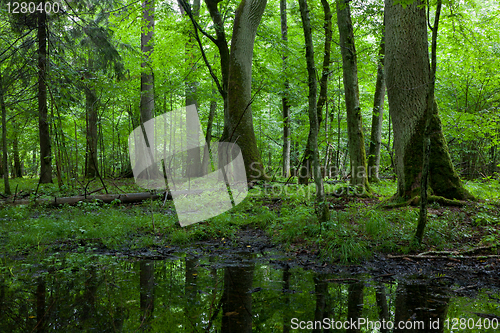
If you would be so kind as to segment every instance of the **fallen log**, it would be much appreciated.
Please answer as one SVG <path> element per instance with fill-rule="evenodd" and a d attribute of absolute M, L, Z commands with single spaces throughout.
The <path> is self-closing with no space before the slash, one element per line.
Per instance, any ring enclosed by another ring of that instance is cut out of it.
<path fill-rule="evenodd" d="M 12 201 L 5 201 L 1 204 L 18 205 L 26 205 L 30 204 L 52 206 L 57 206 L 66 204 L 71 205 L 75 205 L 80 202 L 93 202 L 96 200 L 105 203 L 110 203 L 116 200 L 120 200 L 120 203 L 125 204 L 136 203 L 151 199 L 156 200 L 165 197 L 165 192 L 153 194 L 148 192 L 143 193 L 110 194 L 80 196 L 64 197 L 56 197 L 49 199 L 18 200 Z M 172 196 L 169 192 L 167 195 L 167 200 L 172 200 Z"/>

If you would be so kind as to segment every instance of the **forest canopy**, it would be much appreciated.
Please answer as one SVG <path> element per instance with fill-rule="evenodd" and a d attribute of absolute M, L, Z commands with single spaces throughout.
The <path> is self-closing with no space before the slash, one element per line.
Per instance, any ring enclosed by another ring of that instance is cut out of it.
<path fill-rule="evenodd" d="M 99 1 L 34 1 L 32 6 L 1 1 L 0 93 L 3 114 L 2 173 L 5 179 L 19 177 L 39 178 L 41 183 L 56 181 L 59 185 L 74 186 L 79 179 L 98 177 L 111 178 L 132 175 L 132 165 L 128 153 L 128 137 L 134 128 L 154 117 L 192 104 L 196 105 L 208 147 L 219 141 L 236 142 L 242 149 L 248 176 L 267 180 L 299 175 L 299 182 L 312 178 L 313 148 L 310 140 L 311 72 L 317 82 L 317 164 L 324 180 L 351 180 L 351 184 L 367 186 L 380 178 L 403 177 L 397 166 L 402 165 L 399 134 L 404 132 L 409 120 L 399 120 L 396 105 L 391 106 L 391 85 L 377 83 L 380 70 L 396 85 L 403 72 L 390 74 L 383 63 L 394 59 L 391 52 L 399 52 L 402 35 L 393 35 L 388 25 L 398 12 L 390 11 L 384 21 L 384 3 L 380 1 L 353 1 L 347 2 L 307 1 L 307 16 L 301 16 L 300 1 L 185 1 Z M 442 5 L 437 38 L 434 93 L 442 136 L 438 140 L 450 157 L 450 170 L 463 179 L 496 178 L 499 170 L 499 55 L 500 51 L 498 5 L 495 1 L 445 1 Z M 400 7 L 406 14 L 413 6 L 421 18 L 425 62 L 429 63 L 436 3 L 419 4 L 404 0 L 395 5 L 389 0 L 385 8 Z M 188 152 L 189 170 L 181 170 L 183 164 L 168 166 L 172 171 L 196 177 L 203 163 L 205 149 Z M 312 68 L 306 60 L 305 17 L 310 22 Z M 358 180 L 358 168 L 365 168 L 366 178 Z M 430 187 L 437 183 L 433 176 L 431 156 Z M 416 20 L 407 28 L 415 32 Z M 248 173 L 251 162 L 256 173 Z M 39 3 L 52 11 L 40 10 Z"/>

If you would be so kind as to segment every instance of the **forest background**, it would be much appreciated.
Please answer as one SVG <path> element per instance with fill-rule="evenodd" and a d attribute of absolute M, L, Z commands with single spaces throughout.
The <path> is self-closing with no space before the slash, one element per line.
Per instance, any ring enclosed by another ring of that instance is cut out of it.
<path fill-rule="evenodd" d="M 341 217 L 325 217 L 321 210 L 334 208 L 339 196 L 333 191 L 320 192 L 319 178 L 349 191 L 348 183 L 362 186 L 369 193 L 368 206 L 397 191 L 406 204 L 416 193 L 404 193 L 403 185 L 394 183 L 398 155 L 394 133 L 401 132 L 405 121 L 394 123 L 389 112 L 384 112 L 384 89 L 376 82 L 384 63 L 384 3 L 380 1 L 351 1 L 348 5 L 324 1 L 206 1 L 202 3 L 158 1 L 62 1 L 55 14 L 55 2 L 43 2 L 52 5 L 53 12 L 48 14 L 25 7 L 26 13 L 15 14 L 6 0 L 1 2 L 0 98 L 2 111 L 2 191 L 7 200 L 34 199 L 40 196 L 55 197 L 102 192 L 140 192 L 133 184 L 128 139 L 132 130 L 158 115 L 193 104 L 197 105 L 205 140 L 212 146 L 218 141 L 237 141 L 241 146 L 247 168 L 254 161 L 267 176 L 254 187 L 268 196 L 254 197 L 234 214 L 247 214 L 257 202 L 266 201 L 267 212 L 256 212 L 259 221 L 269 222 L 291 213 L 276 211 L 268 183 L 307 183 L 308 179 L 294 177 L 302 165 L 319 165 L 324 174 L 307 174 L 317 182 L 304 190 L 295 185 L 290 207 L 302 207 L 304 220 L 312 219 L 315 210 L 321 223 L 339 222 Z M 442 7 L 437 40 L 434 92 L 445 141 L 454 169 L 482 207 L 456 212 L 455 222 L 471 221 L 489 228 L 479 231 L 477 243 L 498 244 L 496 209 L 486 199 L 497 201 L 500 133 L 499 16 L 499 4 L 493 1 L 436 2 L 422 7 L 403 3 L 404 7 L 427 16 L 428 53 L 430 58 L 437 6 Z M 206 161 L 203 149 L 179 157 L 189 162 L 170 165 L 168 171 L 195 178 Z M 346 66 L 349 57 L 342 53 L 354 43 L 356 87 L 347 88 Z M 389 213 L 374 210 L 372 220 L 391 220 L 387 214 L 408 214 L 408 230 L 415 227 L 415 209 Z M 300 225 L 293 237 L 279 236 L 287 242 L 319 234 Z M 359 181 L 353 167 L 362 165 L 368 172 L 373 165 L 379 171 Z M 251 12 L 255 9 L 262 17 L 255 23 L 244 9 L 247 2 Z M 354 136 L 349 120 L 353 115 L 361 132 Z M 318 96 L 312 99 L 312 76 L 316 76 Z M 351 89 L 357 97 L 353 110 L 348 102 Z M 194 235 L 187 231 L 174 236 L 185 241 Z M 238 76 L 232 68 L 246 63 L 247 67 Z M 314 200 L 310 188 L 317 194 L 318 206 L 307 203 Z M 310 139 L 313 126 L 317 126 L 316 139 Z M 444 228 L 442 223 L 431 224 L 430 228 Z M 472 199 L 451 195 L 449 199 Z M 352 210 L 346 219 L 356 218 Z M 21 209 L 8 206 L 7 212 Z M 447 231 L 458 229 L 449 224 Z M 305 28 L 310 23 L 310 37 Z M 155 214 L 151 211 L 154 229 Z"/>

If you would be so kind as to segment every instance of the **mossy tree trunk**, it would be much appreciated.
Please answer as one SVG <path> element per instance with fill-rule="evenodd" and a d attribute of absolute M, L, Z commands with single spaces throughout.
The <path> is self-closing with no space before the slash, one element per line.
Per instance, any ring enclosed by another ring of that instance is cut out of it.
<path fill-rule="evenodd" d="M 236 11 L 234 23 L 229 64 L 228 93 L 228 108 L 227 119 L 224 124 L 226 136 L 225 141 L 236 143 L 241 149 L 246 171 L 248 181 L 267 178 L 262 162 L 260 153 L 257 147 L 254 130 L 251 104 L 252 100 L 251 91 L 253 50 L 257 29 L 265 9 L 267 2 L 266 0 L 242 0 Z"/>
<path fill-rule="evenodd" d="M 357 69 L 357 56 L 355 47 L 353 27 L 351 17 L 349 4 L 339 0 L 337 0 L 337 22 L 339 30 L 340 42 L 340 46 L 342 57 L 343 77 L 346 107 L 348 131 L 349 150 L 351 171 L 351 184 L 368 189 L 367 165 L 362 122 L 361 109 L 359 103 L 359 91 Z"/>
<path fill-rule="evenodd" d="M 313 175 L 316 187 L 316 199 L 317 203 L 316 210 L 319 222 L 324 222 L 329 220 L 329 206 L 325 199 L 324 185 L 319 163 L 318 138 L 319 124 L 317 114 L 317 106 L 316 102 L 317 94 L 317 87 L 316 70 L 314 62 L 314 52 L 311 27 L 309 15 L 309 11 L 306 0 L 299 0 L 299 4 L 303 26 L 306 48 L 306 58 L 308 75 L 309 97 L 309 121 L 310 127 L 308 140 L 310 144 Z"/>
<path fill-rule="evenodd" d="M 385 90 L 384 67 L 385 41 L 384 35 L 385 33 L 385 27 L 383 27 L 382 37 L 379 50 L 377 69 L 377 77 L 374 98 L 374 105 L 372 115 L 371 135 L 368 159 L 368 176 L 370 182 L 379 182 L 379 177 L 380 153 L 381 147 L 381 139 L 383 118 L 384 106 Z"/>
<path fill-rule="evenodd" d="M 425 8 L 416 2 L 403 8 L 400 4 L 394 5 L 392 0 L 386 0 L 385 4 L 386 22 L 386 48 L 385 67 L 387 90 L 391 117 L 394 130 L 395 163 L 398 180 L 397 196 L 406 199 L 419 195 L 422 173 L 423 141 L 426 114 L 429 104 L 437 108 L 436 102 L 428 103 L 427 99 L 429 90 L 430 78 L 430 68 L 428 50 L 426 13 Z M 429 127 L 432 134 L 430 141 L 431 146 L 429 160 L 429 185 L 435 195 L 451 199 L 468 199 L 473 197 L 463 187 L 451 161 L 446 141 L 443 134 L 437 109 L 431 116 Z"/>

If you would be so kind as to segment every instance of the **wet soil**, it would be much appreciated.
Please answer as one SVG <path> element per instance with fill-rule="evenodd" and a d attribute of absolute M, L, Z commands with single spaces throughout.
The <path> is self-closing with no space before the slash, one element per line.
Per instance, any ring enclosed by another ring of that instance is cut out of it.
<path fill-rule="evenodd" d="M 390 283 L 397 281 L 415 281 L 421 280 L 423 284 L 450 287 L 458 294 L 471 297 L 480 289 L 484 287 L 493 288 L 500 288 L 500 258 L 475 258 L 419 259 L 402 256 L 397 258 L 392 258 L 387 254 L 375 254 L 372 259 L 346 265 L 324 261 L 318 251 L 299 248 L 285 253 L 279 245 L 273 244 L 263 231 L 254 229 L 241 230 L 238 235 L 230 239 L 219 239 L 194 243 L 188 247 L 174 246 L 150 247 L 146 249 L 130 250 L 125 248 L 120 251 L 110 250 L 102 248 L 94 250 L 98 253 L 123 257 L 154 260 L 161 260 L 175 257 L 182 253 L 191 256 L 202 256 L 223 258 L 226 263 L 240 263 L 242 257 L 257 261 L 265 261 L 280 268 L 299 266 L 304 269 L 326 274 L 332 274 L 339 277 L 337 281 L 347 283 L 360 281 L 355 277 L 363 275 L 370 280 L 379 282 Z"/>

